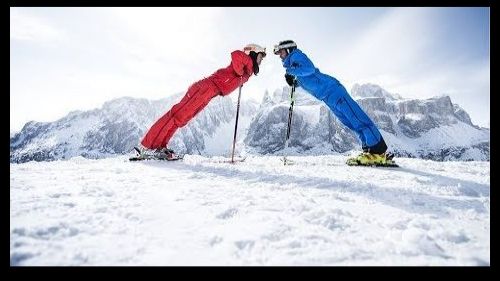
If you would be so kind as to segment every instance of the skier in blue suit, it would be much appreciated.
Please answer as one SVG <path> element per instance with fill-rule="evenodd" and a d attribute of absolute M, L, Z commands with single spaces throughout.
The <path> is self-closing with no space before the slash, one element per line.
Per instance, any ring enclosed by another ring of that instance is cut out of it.
<path fill-rule="evenodd" d="M 392 159 L 392 155 L 386 154 L 387 146 L 381 134 L 376 126 L 373 122 L 355 101 L 351 97 L 341 83 L 333 77 L 322 73 L 314 65 L 311 61 L 302 51 L 298 49 L 296 43 L 291 40 L 282 41 L 274 47 L 274 53 L 282 59 L 283 65 L 286 70 L 285 78 L 290 87 L 294 84 L 301 87 L 318 99 L 324 101 L 333 112 L 338 119 L 347 127 L 356 132 L 361 142 L 363 153 L 347 160 L 348 164 L 355 165 L 359 164 L 364 165 L 385 164 Z"/>

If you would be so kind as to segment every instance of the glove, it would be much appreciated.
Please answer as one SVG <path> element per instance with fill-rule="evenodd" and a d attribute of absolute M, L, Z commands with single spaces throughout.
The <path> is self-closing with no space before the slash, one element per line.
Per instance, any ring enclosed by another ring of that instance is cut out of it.
<path fill-rule="evenodd" d="M 285 74 L 285 78 L 288 85 L 291 86 L 295 84 L 296 86 L 297 84 L 297 82 L 294 76 L 289 74 Z"/>

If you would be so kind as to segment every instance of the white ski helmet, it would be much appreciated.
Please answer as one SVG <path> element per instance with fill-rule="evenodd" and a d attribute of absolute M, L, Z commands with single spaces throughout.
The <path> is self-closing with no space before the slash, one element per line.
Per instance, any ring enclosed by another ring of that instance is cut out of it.
<path fill-rule="evenodd" d="M 297 44 L 294 41 L 290 40 L 287 40 L 279 42 L 279 44 L 275 45 L 273 51 L 275 55 L 279 55 L 278 54 L 281 49 L 287 49 L 288 53 L 289 53 L 295 49 L 297 48 Z"/>
<path fill-rule="evenodd" d="M 249 44 L 245 46 L 243 50 L 248 56 L 252 50 L 253 51 L 258 54 L 258 53 L 262 53 L 265 58 L 266 54 L 266 48 L 264 47 L 262 47 L 256 44 Z"/>

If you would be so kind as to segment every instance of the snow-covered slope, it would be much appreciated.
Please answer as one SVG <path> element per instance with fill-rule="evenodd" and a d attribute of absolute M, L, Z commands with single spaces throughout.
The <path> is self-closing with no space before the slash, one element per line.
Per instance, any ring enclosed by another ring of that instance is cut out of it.
<path fill-rule="evenodd" d="M 308 156 L 292 158 L 298 163 L 294 166 L 284 166 L 277 156 L 249 156 L 245 162 L 234 165 L 215 162 L 220 158 L 207 158 L 188 154 L 183 162 L 129 162 L 125 156 L 94 160 L 77 157 L 66 161 L 34 162 L 10 165 L 10 262 L 11 266 L 34 265 L 472 265 L 490 265 L 490 162 L 442 162 L 405 158 L 397 159 L 402 168 L 374 168 L 345 166 L 343 156 Z"/>

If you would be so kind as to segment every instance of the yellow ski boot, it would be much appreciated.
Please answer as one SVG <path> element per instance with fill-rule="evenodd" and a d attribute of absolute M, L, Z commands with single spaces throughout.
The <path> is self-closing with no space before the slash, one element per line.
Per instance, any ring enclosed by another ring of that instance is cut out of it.
<path fill-rule="evenodd" d="M 352 166 L 375 166 L 394 167 L 398 167 L 398 165 L 392 160 L 393 156 L 390 154 L 385 153 L 381 154 L 370 153 L 368 152 L 364 152 L 358 155 L 358 156 L 347 159 L 346 164 Z"/>

